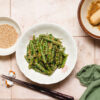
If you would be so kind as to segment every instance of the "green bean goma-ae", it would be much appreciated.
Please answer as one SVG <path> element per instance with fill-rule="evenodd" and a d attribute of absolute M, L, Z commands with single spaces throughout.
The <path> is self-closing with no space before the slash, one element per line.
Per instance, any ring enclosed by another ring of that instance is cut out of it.
<path fill-rule="evenodd" d="M 64 67 L 68 56 L 64 51 L 65 51 L 65 48 L 64 48 L 60 39 L 56 38 L 51 34 L 42 34 L 40 35 L 38 36 L 40 37 L 35 37 L 35 35 L 33 35 L 33 39 L 31 40 L 30 41 L 27 47 L 27 52 L 25 56 L 25 58 L 29 65 L 28 64 L 29 69 L 32 69 L 37 72 L 47 75 L 52 75 L 57 68 L 59 69 Z"/>

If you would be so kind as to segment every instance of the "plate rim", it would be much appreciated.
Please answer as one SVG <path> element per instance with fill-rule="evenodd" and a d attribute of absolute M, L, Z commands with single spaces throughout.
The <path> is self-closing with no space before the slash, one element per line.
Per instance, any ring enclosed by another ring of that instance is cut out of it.
<path fill-rule="evenodd" d="M 1 53 L 0 52 L 0 56 L 6 56 L 10 55 L 16 51 L 17 41 L 18 43 L 19 38 L 18 36 L 18 38 L 13 46 L 10 47 L 5 49 L 1 48 L 0 49 L 4 51 Z M 20 36 L 21 34 L 21 30 L 19 25 L 13 18 L 7 17 L 0 17 L 0 21 L 8 21 L 13 23 L 14 24 L 15 24 L 19 31 L 18 35 Z M 8 24 L 8 23 L 7 22 L 7 24 Z M 15 28 L 15 30 L 16 30 L 16 29 Z"/>
<path fill-rule="evenodd" d="M 22 37 L 21 35 L 17 43 L 16 50 L 16 60 L 18 67 L 24 76 L 33 82 L 38 83 L 36 84 L 49 85 L 58 83 L 62 81 L 69 76 L 75 67 L 77 60 L 77 54 L 78 56 L 77 50 L 77 46 L 75 41 L 71 35 L 70 36 L 69 32 L 65 31 L 67 30 L 65 29 L 61 26 L 57 24 L 51 23 L 39 23 L 41 24 L 36 24 L 31 27 L 25 31 L 22 35 Z M 17 53 L 18 45 L 21 40 L 26 33 L 30 30 L 34 28 L 34 29 L 39 26 L 43 26 L 44 25 L 50 25 L 60 28 L 66 32 L 71 38 L 74 44 L 73 47 L 74 45 L 75 51 L 75 61 L 73 66 L 71 70 L 68 74 L 69 75 L 66 75 L 63 79 L 62 77 L 59 81 L 53 82 L 48 82 L 50 83 L 46 82 L 46 83 L 35 81 L 37 80 L 32 80 L 29 76 L 24 73 L 22 69 L 21 71 L 20 65 L 18 63 L 18 58 Z"/>

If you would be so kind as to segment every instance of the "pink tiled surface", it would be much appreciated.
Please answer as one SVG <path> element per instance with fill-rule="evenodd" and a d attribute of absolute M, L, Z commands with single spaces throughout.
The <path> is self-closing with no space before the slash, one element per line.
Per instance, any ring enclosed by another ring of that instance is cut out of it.
<path fill-rule="evenodd" d="M 22 34 L 30 27 L 33 25 L 46 22 L 59 24 L 60 25 L 66 29 L 74 38 L 77 44 L 78 50 L 78 56 L 77 63 L 74 70 L 73 71 L 70 76 L 63 81 L 55 85 L 45 86 L 51 89 L 59 91 L 63 93 L 71 95 L 75 97 L 75 100 L 79 100 L 80 97 L 83 93 L 85 89 L 85 87 L 81 86 L 75 75 L 84 65 L 93 63 L 100 64 L 100 42 L 99 40 L 95 40 L 85 34 L 80 27 L 77 18 L 77 10 L 80 0 L 0 0 L 0 17 L 3 16 L 7 16 L 11 17 L 20 25 L 22 32 Z M 6 88 L 4 85 L 3 87 L 1 82 L 2 80 L 0 77 L 0 100 L 54 100 L 54 99 L 34 91 L 15 85 L 11 88 Z M 12 54 L 12 55 L 4 57 L 0 57 L 0 74 L 7 74 L 10 69 L 14 70 L 16 72 L 17 78 L 30 82 L 27 78 L 25 78 L 18 68 L 16 61 L 15 54 Z"/>

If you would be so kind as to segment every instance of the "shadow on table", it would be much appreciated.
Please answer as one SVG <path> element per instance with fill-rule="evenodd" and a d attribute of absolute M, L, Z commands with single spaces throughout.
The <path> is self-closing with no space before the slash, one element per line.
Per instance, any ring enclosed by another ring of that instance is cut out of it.
<path fill-rule="evenodd" d="M 2 61 L 6 61 L 10 59 L 11 55 L 7 56 L 0 56 L 0 60 Z"/>

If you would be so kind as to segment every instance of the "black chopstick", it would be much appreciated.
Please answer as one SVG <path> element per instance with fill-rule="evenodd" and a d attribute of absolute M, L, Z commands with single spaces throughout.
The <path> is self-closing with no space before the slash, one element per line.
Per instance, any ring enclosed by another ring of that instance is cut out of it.
<path fill-rule="evenodd" d="M 29 89 L 35 90 L 39 92 L 43 93 L 50 96 L 59 100 L 73 100 L 75 99 L 71 96 L 60 93 L 56 91 L 51 90 L 46 88 L 35 85 L 27 82 L 22 81 L 18 79 L 13 78 L 5 75 L 2 75 L 1 77 L 8 80 L 12 81 L 24 87 L 31 88 Z"/>

